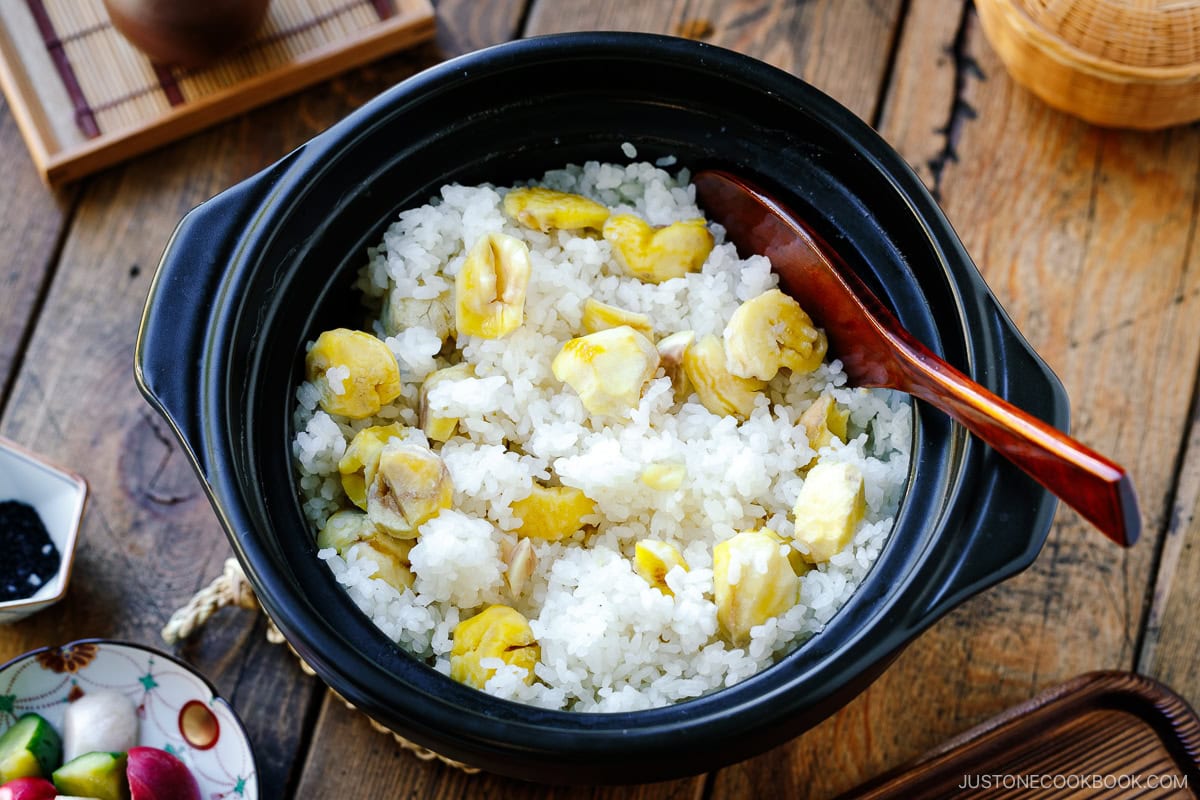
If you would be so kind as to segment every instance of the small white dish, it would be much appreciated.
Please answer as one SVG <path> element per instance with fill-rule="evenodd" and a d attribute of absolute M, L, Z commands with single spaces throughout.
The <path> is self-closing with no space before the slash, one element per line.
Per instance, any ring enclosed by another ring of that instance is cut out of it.
<path fill-rule="evenodd" d="M 133 643 L 102 640 L 83 640 L 56 647 L 41 648 L 22 655 L 0 667 L 0 734 L 25 713 L 38 713 L 61 734 L 68 704 L 90 692 L 102 690 L 121 692 L 133 702 L 139 718 L 138 745 L 164 749 L 179 758 L 195 776 L 202 799 L 221 798 L 228 800 L 258 800 L 259 791 L 256 761 L 245 728 L 228 702 L 217 696 L 211 684 L 188 665 L 167 654 Z"/>
<path fill-rule="evenodd" d="M 15 500 L 32 506 L 40 516 L 50 537 L 61 557 L 60 565 L 53 578 L 48 580 L 31 597 L 0 602 L 0 625 L 16 622 L 61 600 L 66 594 L 74 558 L 79 529 L 88 491 L 87 484 L 82 477 L 54 465 L 15 442 L 0 436 L 0 501 Z"/>

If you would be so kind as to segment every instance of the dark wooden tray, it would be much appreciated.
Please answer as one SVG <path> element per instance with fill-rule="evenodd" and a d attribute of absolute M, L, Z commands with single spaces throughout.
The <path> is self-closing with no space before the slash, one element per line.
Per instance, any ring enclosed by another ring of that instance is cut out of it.
<path fill-rule="evenodd" d="M 842 800 L 922 800 L 929 798 L 1192 798 L 1200 796 L 1200 717 L 1182 698 L 1153 680 L 1127 672 L 1098 672 L 1086 674 L 1051 690 L 951 740 L 912 763 L 885 774 L 842 796 Z"/>

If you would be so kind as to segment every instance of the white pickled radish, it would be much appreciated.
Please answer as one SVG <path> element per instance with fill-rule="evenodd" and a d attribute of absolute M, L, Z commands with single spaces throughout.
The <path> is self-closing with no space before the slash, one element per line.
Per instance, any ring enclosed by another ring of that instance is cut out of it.
<path fill-rule="evenodd" d="M 138 744 L 138 719 L 135 706 L 129 698 L 115 691 L 100 690 L 88 693 L 69 704 L 64 716 L 63 731 L 64 763 L 80 755 L 91 752 L 125 752 Z"/>

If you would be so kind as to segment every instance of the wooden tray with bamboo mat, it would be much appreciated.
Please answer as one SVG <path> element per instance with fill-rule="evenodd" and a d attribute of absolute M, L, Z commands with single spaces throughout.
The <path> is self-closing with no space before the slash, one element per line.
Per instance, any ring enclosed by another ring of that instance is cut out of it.
<path fill-rule="evenodd" d="M 238 51 L 204 68 L 188 69 L 154 64 L 124 39 L 110 23 L 101 0 L 1 0 L 0 5 L 0 82 L 38 170 L 51 186 L 73 180 L 371 60 L 433 37 L 434 15 L 429 0 L 275 0 L 257 37 Z"/>

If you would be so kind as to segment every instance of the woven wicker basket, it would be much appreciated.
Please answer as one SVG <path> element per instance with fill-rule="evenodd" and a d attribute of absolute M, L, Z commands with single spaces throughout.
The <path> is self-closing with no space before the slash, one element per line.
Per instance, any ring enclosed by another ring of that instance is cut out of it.
<path fill-rule="evenodd" d="M 975 0 L 984 33 L 1015 80 L 1055 107 L 1099 125 L 1127 128 L 1154 129 L 1200 120 L 1200 0 Z"/>

